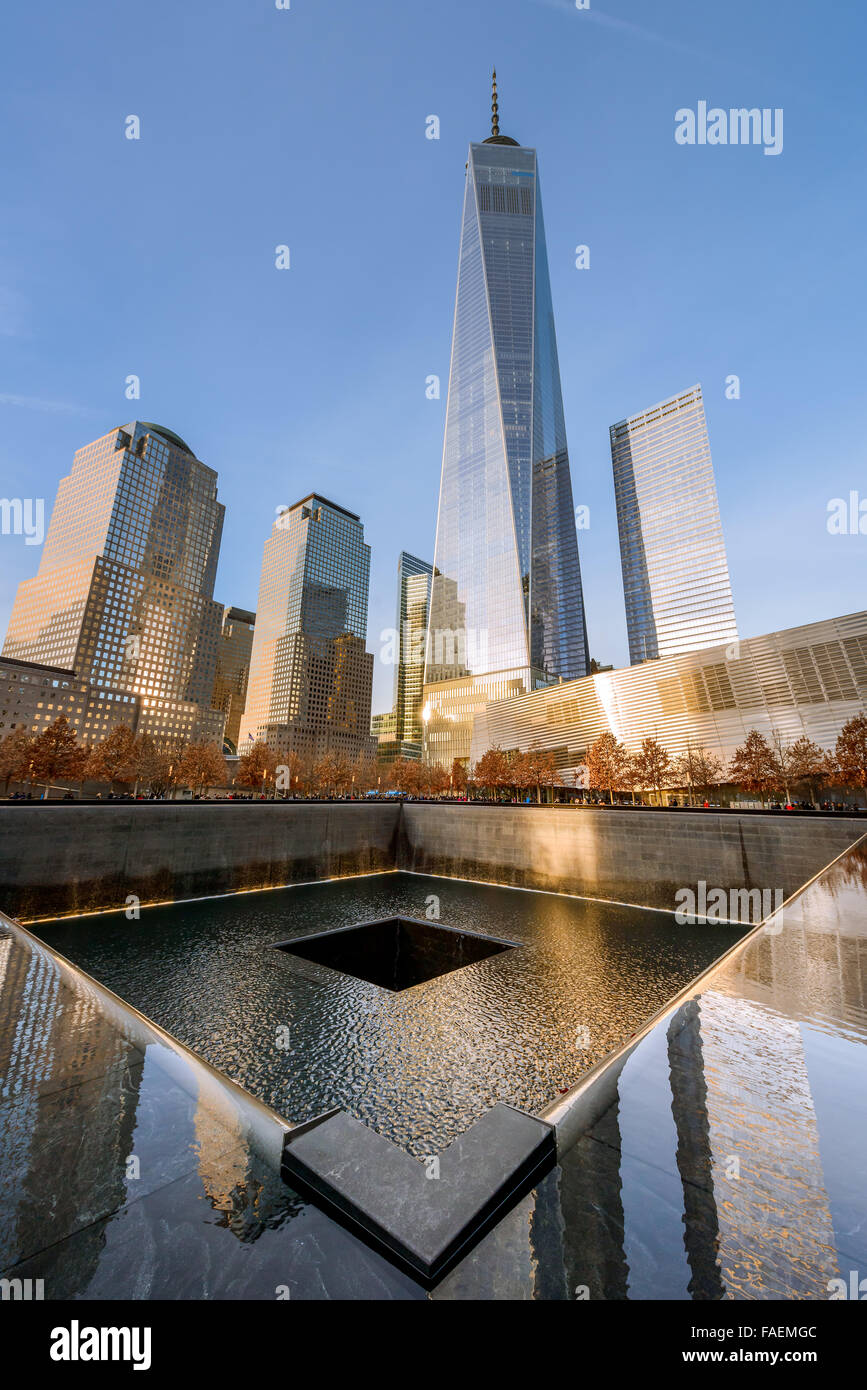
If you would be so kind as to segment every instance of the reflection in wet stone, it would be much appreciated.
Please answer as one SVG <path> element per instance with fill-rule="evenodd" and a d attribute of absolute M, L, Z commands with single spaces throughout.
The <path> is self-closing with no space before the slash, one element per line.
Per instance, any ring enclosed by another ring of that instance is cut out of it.
<path fill-rule="evenodd" d="M 703 1056 L 699 1002 L 691 998 L 674 1013 L 667 1030 L 673 1115 L 677 1131 L 677 1165 L 683 1187 L 684 1209 L 684 1241 L 692 1277 L 687 1288 L 693 1299 L 719 1299 L 725 1294 L 717 1257 L 718 1223 L 713 1205 L 708 1203 L 707 1196 L 713 1189 L 713 1158 L 710 1142 L 707 1106 L 707 1087 Z"/>
<path fill-rule="evenodd" d="M 430 1296 L 437 1299 L 701 1299 L 825 1299 L 832 1279 L 867 1270 L 867 1212 L 862 1159 L 867 1135 L 867 852 L 856 848 L 787 907 L 782 931 L 753 938 L 618 1061 L 612 1102 L 538 1187 L 519 1202 Z M 422 1298 L 420 1287 L 291 1191 L 223 1109 L 161 1066 L 159 1049 L 135 1047 L 102 1014 L 92 995 L 69 988 L 47 959 L 0 931 L 0 1008 L 11 1025 L 0 1030 L 0 1182 L 3 1190 L 0 1265 L 22 1277 L 45 1278 L 49 1297 L 274 1298 L 278 1285 L 297 1298 Z M 287 1023 L 307 1010 L 333 1050 L 343 1037 L 347 1087 L 366 1106 L 397 1114 L 427 1153 L 438 1153 L 451 1123 L 502 1098 L 520 1064 L 545 1097 L 587 1063 L 558 1050 L 558 1030 L 530 986 L 550 991 L 566 1036 L 589 1023 L 581 989 L 606 995 L 630 950 L 603 912 L 588 919 L 586 941 L 569 934 L 570 915 L 556 901 L 537 922 L 539 941 L 500 959 L 496 990 L 470 969 L 379 1006 L 369 987 L 346 987 L 331 1018 L 327 993 L 283 971 Z M 191 965 L 172 1008 L 190 1004 L 197 1028 L 227 1002 L 226 964 L 249 961 L 259 946 L 241 932 L 226 943 L 209 927 L 190 949 L 164 928 L 153 949 Z M 261 1000 L 244 995 L 259 1028 L 275 1021 Z M 524 1048 L 511 1051 L 503 1020 L 524 1026 Z M 141 1179 L 129 1180 L 125 1162 L 132 1152 L 142 1157 Z M 589 1019 L 591 1035 L 607 1038 L 604 1009 Z M 112 958 L 111 937 L 91 942 L 97 959 Z M 654 988 L 672 989 L 667 965 L 654 976 Z M 478 1038 L 459 1029 L 469 1016 L 480 1019 Z M 520 935 L 518 912 L 497 933 Z M 345 1025 L 354 1009 L 362 1021 L 347 1039 Z M 442 1045 L 437 1058 L 424 1051 L 435 1034 Z M 610 973 L 598 950 L 601 941 L 611 950 Z M 259 935 L 275 940 L 267 914 Z M 649 914 L 642 945 L 655 938 Z M 264 1079 L 254 1065 L 244 1080 Z"/>

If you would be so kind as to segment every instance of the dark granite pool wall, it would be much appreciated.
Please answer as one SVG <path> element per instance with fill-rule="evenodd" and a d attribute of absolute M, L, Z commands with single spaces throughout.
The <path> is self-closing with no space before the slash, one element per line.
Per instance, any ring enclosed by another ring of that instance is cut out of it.
<path fill-rule="evenodd" d="M 399 805 L 227 805 L 151 803 L 137 805 L 0 807 L 0 906 L 6 913 L 29 920 L 123 906 L 132 893 L 144 904 L 271 887 L 308 881 L 395 869 Z"/>
<path fill-rule="evenodd" d="M 0 807 L 0 909 L 26 920 L 122 907 L 132 893 L 145 904 L 396 869 L 582 895 L 672 910 L 677 889 L 705 881 L 710 887 L 780 889 L 787 897 L 864 833 L 863 821 L 833 818 L 606 811 L 593 809 L 371 804 L 230 805 L 216 804 L 62 805 Z"/>
<path fill-rule="evenodd" d="M 463 807 L 405 804 L 399 830 L 398 865 L 410 871 L 615 900 L 642 906 L 674 909 L 676 891 L 704 880 L 708 887 L 781 889 L 786 898 L 865 833 L 864 821 L 846 818 L 716 814 L 710 811 L 680 812 L 581 810 L 573 808 Z"/>

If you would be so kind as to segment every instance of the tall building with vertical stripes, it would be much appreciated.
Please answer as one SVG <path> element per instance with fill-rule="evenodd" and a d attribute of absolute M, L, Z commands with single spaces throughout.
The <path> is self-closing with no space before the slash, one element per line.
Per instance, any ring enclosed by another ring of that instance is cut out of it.
<path fill-rule="evenodd" d="M 610 427 L 610 435 L 630 657 L 631 664 L 711 647 L 735 640 L 738 635 L 700 384 Z"/>
<path fill-rule="evenodd" d="M 589 659 L 580 568 L 536 151 L 500 134 L 495 81 L 491 137 L 470 145 L 467 165 L 435 551 L 425 689 L 429 756 L 445 763 L 469 753 L 469 709 L 479 700 L 589 673 Z"/>

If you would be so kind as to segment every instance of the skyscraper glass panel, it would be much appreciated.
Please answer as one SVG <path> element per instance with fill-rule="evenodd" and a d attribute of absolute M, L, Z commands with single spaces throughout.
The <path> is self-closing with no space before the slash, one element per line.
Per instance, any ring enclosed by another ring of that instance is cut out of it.
<path fill-rule="evenodd" d="M 71 472 L 60 484 L 37 576 L 19 585 L 3 649 L 4 656 L 67 668 L 97 687 L 137 698 L 137 729 L 169 744 L 193 737 L 214 737 L 222 730 L 222 716 L 211 709 L 221 614 L 213 594 L 225 509 L 217 499 L 217 477 L 172 430 L 148 422 L 132 421 L 77 450 Z"/>
<path fill-rule="evenodd" d="M 370 724 L 373 658 L 365 649 L 371 548 L 364 542 L 363 526 L 358 516 L 314 493 L 279 514 L 265 543 L 246 702 L 239 733 L 239 749 L 260 738 L 280 752 L 316 756 L 330 751 L 355 756 L 372 751 Z"/>
<path fill-rule="evenodd" d="M 406 552 L 401 552 L 398 563 L 397 607 L 398 659 L 395 669 L 394 689 L 395 738 L 398 742 L 421 745 L 424 661 L 426 635 L 428 620 L 432 565 Z"/>
<path fill-rule="evenodd" d="M 583 599 L 538 176 L 536 151 L 497 133 L 490 140 L 469 146 L 425 673 L 425 684 L 515 671 L 527 688 L 540 681 L 583 676 L 589 669 Z"/>
<path fill-rule="evenodd" d="M 712 647 L 738 638 L 733 602 L 700 384 L 610 427 L 610 435 L 630 657 L 631 663 Z"/>

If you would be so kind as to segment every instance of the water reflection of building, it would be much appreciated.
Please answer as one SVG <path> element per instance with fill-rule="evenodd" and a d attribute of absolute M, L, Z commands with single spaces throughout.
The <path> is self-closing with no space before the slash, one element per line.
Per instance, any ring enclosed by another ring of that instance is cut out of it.
<path fill-rule="evenodd" d="M 537 1191 L 529 1238 L 533 1247 L 536 1297 L 607 1299 L 828 1299 L 832 1281 L 864 1267 L 867 1245 L 863 1183 L 863 1117 L 867 1112 L 867 850 L 855 848 L 785 908 L 782 920 L 756 936 L 709 980 L 707 986 L 644 1037 L 622 1063 L 612 1100 L 586 1134 L 563 1155 L 559 1168 Z"/>
<path fill-rule="evenodd" d="M 46 1298 L 118 1297 L 118 1283 L 134 1297 L 183 1297 L 187 1273 L 206 1296 L 208 1270 L 181 1267 L 160 1248 L 165 1240 L 177 1251 L 178 1231 L 185 1232 L 185 1261 L 197 1246 L 195 1224 L 221 1225 L 246 1245 L 304 1209 L 301 1199 L 283 1183 L 277 1164 L 261 1157 L 233 1096 L 213 1077 L 141 1037 L 137 1047 L 104 1011 L 96 992 L 69 984 L 49 956 L 0 930 L 0 1014 L 6 1025 L 0 1032 L 0 1189 L 4 1193 L 0 1241 L 0 1268 L 13 1279 L 16 1263 L 36 1259 Z M 135 1219 L 111 1228 L 134 1205 Z"/>
<path fill-rule="evenodd" d="M 141 1055 L 105 1016 L 92 996 L 65 988 L 55 967 L 44 955 L 26 952 L 10 937 L 0 939 L 0 1014 L 15 1024 L 0 1032 L 0 1100 L 8 1108 L 9 1123 L 0 1124 L 0 1176 L 4 1193 L 4 1218 L 0 1232 L 0 1268 L 9 1263 L 36 1240 L 40 1246 L 52 1246 L 77 1232 L 75 1254 L 60 1246 L 56 1258 L 73 1264 L 83 1287 L 98 1265 L 103 1243 L 102 1228 L 97 1219 L 125 1201 L 127 1160 L 133 1149 Z"/>

